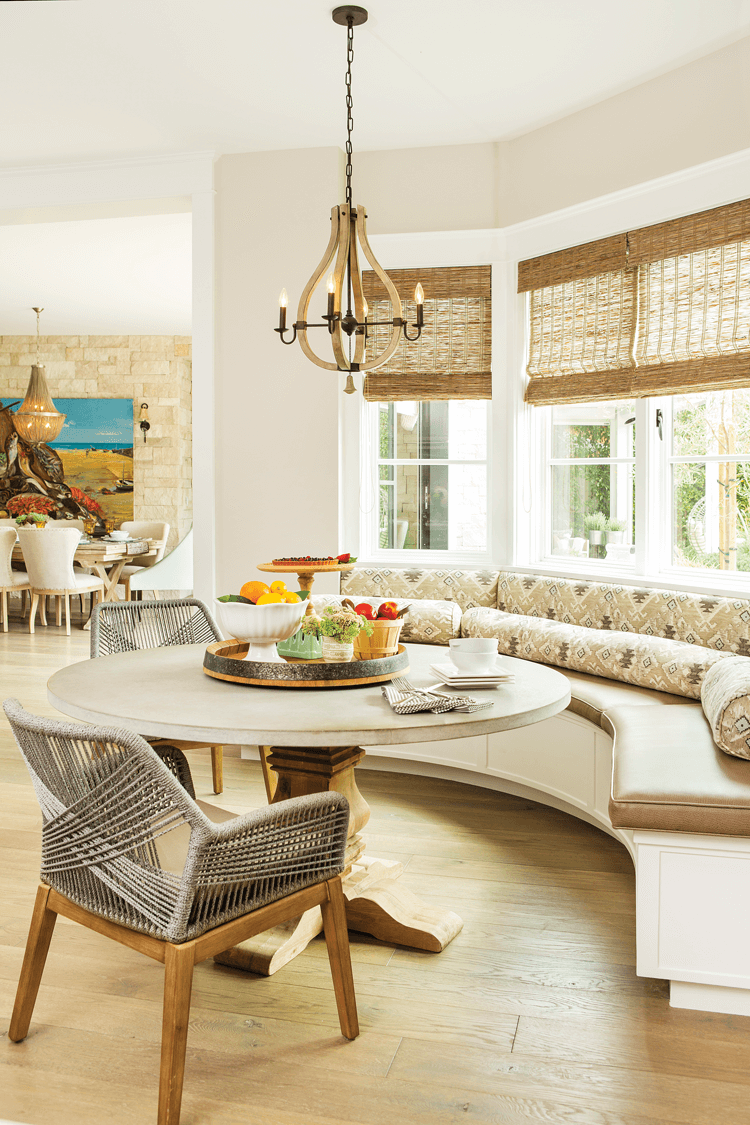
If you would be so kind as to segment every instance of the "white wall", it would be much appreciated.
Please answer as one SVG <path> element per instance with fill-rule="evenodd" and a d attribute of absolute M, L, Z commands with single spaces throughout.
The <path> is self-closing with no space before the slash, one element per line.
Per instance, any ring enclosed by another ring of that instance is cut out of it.
<path fill-rule="evenodd" d="M 355 154 L 355 193 L 368 207 L 368 230 L 377 234 L 479 229 L 507 226 L 536 217 L 750 147 L 750 37 L 546 126 L 505 142 Z"/>
<path fill-rule="evenodd" d="M 278 323 L 278 295 L 283 286 L 289 291 L 289 323 L 294 322 L 299 294 L 322 256 L 330 235 L 330 210 L 342 199 L 340 149 L 324 149 L 222 156 L 216 166 L 216 357 L 216 525 L 217 593 L 237 592 L 245 580 L 264 577 L 254 567 L 281 555 L 337 554 L 338 544 L 338 409 L 344 376 L 317 368 L 304 357 L 298 344 L 284 348 L 274 330 Z M 335 588 L 335 579 L 317 579 L 316 588 L 323 592 Z M 321 329 L 309 334 L 325 349 L 328 335 Z M 325 311 L 314 304 L 312 314 Z"/>
<path fill-rule="evenodd" d="M 498 145 L 491 144 L 464 145 L 354 153 L 354 202 L 361 201 L 368 207 L 368 234 L 491 228 L 499 224 Z"/>

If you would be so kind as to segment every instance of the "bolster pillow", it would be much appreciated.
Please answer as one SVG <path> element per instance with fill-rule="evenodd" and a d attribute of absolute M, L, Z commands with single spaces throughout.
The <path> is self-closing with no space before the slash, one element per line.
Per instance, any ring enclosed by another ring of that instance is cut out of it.
<path fill-rule="evenodd" d="M 701 694 L 701 703 L 717 746 L 727 754 L 750 760 L 750 658 L 731 656 L 709 669 L 704 678 Z"/>
<path fill-rule="evenodd" d="M 703 677 L 711 666 L 732 656 L 696 645 L 636 633 L 594 629 L 541 618 L 512 614 L 485 608 L 474 608 L 463 614 L 461 631 L 463 636 L 496 637 L 500 653 L 695 699 L 700 698 Z"/>

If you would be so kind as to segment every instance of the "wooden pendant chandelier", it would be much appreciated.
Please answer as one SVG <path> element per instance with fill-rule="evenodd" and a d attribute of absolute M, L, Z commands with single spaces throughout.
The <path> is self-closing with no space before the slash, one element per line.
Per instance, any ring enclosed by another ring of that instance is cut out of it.
<path fill-rule="evenodd" d="M 298 338 L 303 352 L 313 363 L 327 370 L 348 372 L 345 392 L 355 392 L 352 372 L 374 370 L 386 363 L 396 351 L 402 334 L 410 341 L 417 340 L 422 332 L 424 295 L 421 284 L 417 284 L 415 291 L 417 318 L 413 325 L 417 334 L 409 336 L 398 291 L 375 257 L 366 234 L 366 211 L 363 204 L 352 206 L 352 126 L 351 66 L 353 59 L 353 28 L 366 22 L 369 16 L 365 9 L 354 5 L 344 5 L 331 12 L 334 22 L 347 28 L 347 61 L 346 84 L 347 127 L 346 202 L 331 209 L 331 236 L 323 258 L 302 292 L 291 337 L 285 339 L 288 298 L 285 288 L 281 293 L 278 333 L 283 344 L 292 344 Z M 362 255 L 386 289 L 393 311 L 392 320 L 372 322 L 368 318 L 368 305 L 363 292 L 361 265 Z M 365 359 L 369 327 L 390 325 L 392 329 L 387 345 L 373 358 Z M 327 273 L 327 310 L 318 324 L 308 322 L 308 311 L 314 292 Z M 331 340 L 333 360 L 325 360 L 314 352 L 307 335 L 310 328 L 327 328 Z"/>
<path fill-rule="evenodd" d="M 30 379 L 24 400 L 13 416 L 13 423 L 17 433 L 27 444 L 36 445 L 53 441 L 57 438 L 66 420 L 66 415 L 57 410 L 51 398 L 43 367 L 39 362 L 39 318 L 43 308 L 33 307 L 36 314 L 36 364 L 32 366 Z"/>

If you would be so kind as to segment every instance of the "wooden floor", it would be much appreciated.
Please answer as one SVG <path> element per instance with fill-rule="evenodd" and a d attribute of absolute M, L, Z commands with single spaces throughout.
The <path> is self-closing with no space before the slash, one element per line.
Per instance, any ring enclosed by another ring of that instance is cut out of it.
<path fill-rule="evenodd" d="M 750 1019 L 670 1010 L 665 982 L 637 978 L 634 969 L 634 877 L 623 847 L 587 825 L 541 805 L 477 788 L 362 769 L 358 778 L 373 811 L 368 834 L 369 852 L 406 863 L 405 883 L 428 900 L 454 908 L 466 921 L 465 929 L 441 956 L 383 946 L 353 934 L 352 949 L 362 1035 L 352 1044 L 340 1038 L 324 946 L 320 941 L 271 979 L 258 978 L 207 962 L 196 967 L 182 1125 L 446 1125 L 454 1123 L 602 1125 L 738 1125 L 750 1122 Z M 155 1121 L 163 967 L 63 919 L 59 920 L 29 1037 L 22 1045 L 0 1038 L 0 1118 L 37 1125 L 140 1125 Z M 0 1035 L 7 1030 L 38 873 L 41 821 L 30 782 L 3 717 L 0 733 Z M 88 634 L 48 627 L 30 638 L 16 618 L 8 635 L 0 634 L 2 697 L 14 695 L 33 711 L 54 714 L 45 697 L 45 682 L 51 671 L 88 655 Z M 258 765 L 228 756 L 222 804 L 239 811 L 265 803 Z M 209 754 L 191 757 L 198 795 L 211 799 Z"/>

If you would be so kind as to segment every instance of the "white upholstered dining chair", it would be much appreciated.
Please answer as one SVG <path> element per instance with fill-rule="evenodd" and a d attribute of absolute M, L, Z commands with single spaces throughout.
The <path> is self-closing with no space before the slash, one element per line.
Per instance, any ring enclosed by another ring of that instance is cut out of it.
<path fill-rule="evenodd" d="M 0 587 L 3 627 L 4 632 L 8 632 L 8 593 L 30 591 L 30 584 L 28 574 L 24 571 L 13 571 L 11 565 L 12 554 L 16 541 L 17 535 L 15 527 L 0 526 Z"/>
<path fill-rule="evenodd" d="M 133 538 L 147 538 L 152 540 L 156 549 L 156 554 L 147 557 L 139 556 L 134 556 L 134 562 L 125 566 L 122 571 L 117 585 L 123 584 L 125 588 L 125 600 L 131 601 L 131 592 L 130 579 L 137 574 L 141 575 L 144 570 L 153 566 L 163 558 L 170 530 L 170 524 L 166 522 L 154 521 L 125 521 L 120 526 L 119 530 L 126 532 Z"/>
<path fill-rule="evenodd" d="M 46 626 L 46 597 L 53 594 L 57 599 L 57 624 L 61 623 L 61 597 L 64 601 L 66 628 L 66 634 L 70 636 L 70 595 L 78 596 L 89 592 L 97 602 L 102 596 L 104 583 L 97 575 L 74 572 L 73 559 L 82 533 L 76 528 L 56 528 L 49 524 L 42 530 L 20 528 L 18 535 L 29 579 L 32 595 L 29 629 L 34 634 L 37 605 L 40 609 L 42 622 Z"/>

